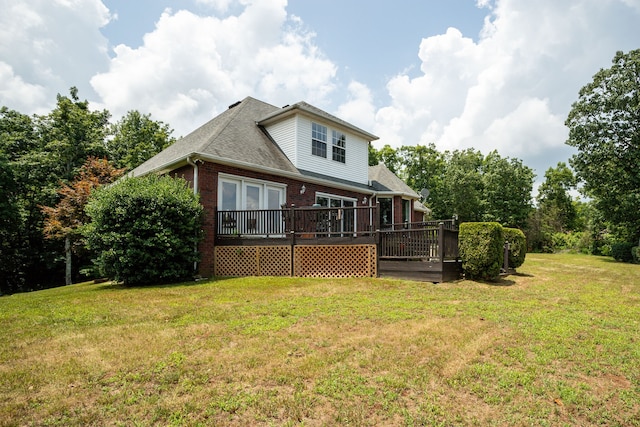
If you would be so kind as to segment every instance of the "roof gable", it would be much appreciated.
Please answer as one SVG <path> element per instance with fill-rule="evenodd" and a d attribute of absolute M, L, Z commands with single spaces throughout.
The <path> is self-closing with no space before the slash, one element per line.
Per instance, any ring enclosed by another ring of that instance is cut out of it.
<path fill-rule="evenodd" d="M 133 170 L 129 175 L 138 176 L 150 173 L 160 173 L 174 169 L 187 163 L 188 157 L 223 163 L 234 164 L 243 167 L 299 176 L 301 178 L 357 188 L 362 190 L 396 194 L 418 199 L 419 195 L 393 173 L 383 164 L 369 167 L 368 174 L 370 185 L 363 184 L 297 169 L 268 134 L 261 124 L 280 119 L 304 110 L 305 114 L 314 115 L 341 125 L 368 138 L 377 139 L 377 137 L 359 129 L 304 102 L 297 103 L 294 107 L 280 108 L 247 96 L 243 101 L 231 106 L 225 111 L 162 151 Z"/>
<path fill-rule="evenodd" d="M 419 195 L 404 182 L 386 167 L 382 162 L 377 165 L 369 167 L 369 178 L 374 189 L 379 192 L 386 192 L 399 194 L 418 199 Z"/>
<path fill-rule="evenodd" d="M 370 142 L 380 138 L 366 131 L 324 111 L 303 101 L 292 105 L 289 105 L 265 115 L 258 123 L 265 126 L 283 119 L 295 114 L 301 114 L 309 116 L 313 118 L 318 118 L 331 123 L 364 139 Z"/>
<path fill-rule="evenodd" d="M 243 101 L 232 106 L 224 112 L 176 142 L 132 171 L 132 175 L 141 175 L 152 172 L 159 172 L 173 167 L 180 162 L 186 162 L 187 157 L 196 156 L 205 159 L 252 165 L 258 167 L 292 173 L 298 173 L 298 171 L 275 143 L 257 122 L 263 117 L 280 109 L 274 106 L 247 96 Z"/>

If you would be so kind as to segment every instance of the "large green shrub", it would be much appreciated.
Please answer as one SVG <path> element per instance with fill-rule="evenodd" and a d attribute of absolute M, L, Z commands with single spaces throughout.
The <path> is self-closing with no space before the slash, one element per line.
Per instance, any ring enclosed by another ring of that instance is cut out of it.
<path fill-rule="evenodd" d="M 194 248 L 201 239 L 202 211 L 198 198 L 184 180 L 151 175 L 139 178 L 128 178 L 94 193 L 86 209 L 92 221 L 84 230 L 90 246 L 98 255 L 96 261 L 102 273 L 111 279 L 122 282 L 126 285 L 141 285 L 180 280 L 193 275 L 193 263 L 199 258 Z"/>
<path fill-rule="evenodd" d="M 459 235 L 459 252 L 462 263 L 463 270 L 467 278 L 477 279 L 492 280 L 498 277 L 504 261 L 504 235 L 502 226 L 494 222 L 485 222 L 473 223 L 469 222 L 460 224 Z"/>
<path fill-rule="evenodd" d="M 526 238 L 524 234 L 520 229 L 510 228 L 503 228 L 504 237 L 505 241 L 509 243 L 508 262 L 509 267 L 514 269 L 520 267 L 525 261 L 527 246 L 526 245 Z"/>
<path fill-rule="evenodd" d="M 635 245 L 632 243 L 623 242 L 625 243 L 615 243 L 611 245 L 611 255 L 616 261 L 625 262 L 632 262 L 633 260 L 632 249 Z"/>
<path fill-rule="evenodd" d="M 631 249 L 632 253 L 633 261 L 633 263 L 638 264 L 640 263 L 640 246 L 636 246 Z"/>

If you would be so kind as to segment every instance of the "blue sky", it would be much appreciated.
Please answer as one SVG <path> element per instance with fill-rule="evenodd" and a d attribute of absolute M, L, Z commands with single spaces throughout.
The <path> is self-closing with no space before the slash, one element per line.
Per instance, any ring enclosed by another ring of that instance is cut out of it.
<path fill-rule="evenodd" d="M 89 100 L 94 108 L 107 108 L 116 120 L 133 108 L 171 125 L 175 136 L 185 135 L 243 97 L 251 96 L 279 106 L 305 100 L 379 136 L 376 147 L 435 143 L 440 150 L 475 148 L 487 153 L 496 149 L 501 155 L 522 159 L 542 179 L 546 169 L 568 159 L 572 152 L 564 143 L 568 133 L 563 123 L 580 90 L 600 68 L 609 66 L 616 50 L 640 49 L 640 0 L 539 0 L 532 2 L 513 0 L 134 0 L 0 0 L 0 104 L 25 113 L 46 113 L 54 106 L 56 93 L 68 94 L 69 87 L 78 86 L 81 97 Z"/>
<path fill-rule="evenodd" d="M 307 30 L 315 34 L 314 43 L 326 56 L 339 65 L 338 76 L 341 80 L 359 80 L 372 87 L 383 87 L 390 78 L 399 73 L 416 71 L 419 65 L 417 54 L 419 42 L 422 38 L 444 33 L 448 27 L 458 28 L 464 35 L 477 40 L 487 11 L 477 6 L 474 0 L 402 0 L 398 1 L 338 0 L 290 0 L 287 5 L 287 12 L 302 19 Z M 186 7 L 191 10 L 204 15 L 213 13 L 211 8 L 194 1 L 146 0 L 104 0 L 103 3 L 118 16 L 101 30 L 112 45 L 124 43 L 132 47 L 142 46 L 144 33 L 152 32 L 159 16 L 167 8 L 175 10 Z M 217 16 L 227 17 L 242 11 L 241 7 L 230 5 L 230 9 L 224 12 L 214 11 Z M 380 91 L 379 96 L 385 97 L 384 91 Z"/>

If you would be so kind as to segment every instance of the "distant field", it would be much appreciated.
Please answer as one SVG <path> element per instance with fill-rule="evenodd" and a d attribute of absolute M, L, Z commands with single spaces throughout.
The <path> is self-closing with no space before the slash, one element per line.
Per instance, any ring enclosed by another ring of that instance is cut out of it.
<path fill-rule="evenodd" d="M 248 278 L 131 289 L 108 284 L 84 284 L 0 298 L 0 426 L 27 425 L 68 426 L 105 425 L 433 425 L 640 426 L 640 265 L 620 264 L 604 258 L 575 255 L 529 255 L 517 274 L 494 284 L 465 281 L 437 285 L 385 279 L 346 279 Z"/>

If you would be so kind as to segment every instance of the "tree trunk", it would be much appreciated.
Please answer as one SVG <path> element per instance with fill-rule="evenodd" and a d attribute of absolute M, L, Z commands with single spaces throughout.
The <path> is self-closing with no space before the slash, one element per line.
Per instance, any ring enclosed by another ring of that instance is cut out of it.
<path fill-rule="evenodd" d="M 66 258 L 65 269 L 65 284 L 68 285 L 72 284 L 72 257 L 71 244 L 71 240 L 68 235 L 65 239 L 65 254 Z"/>

